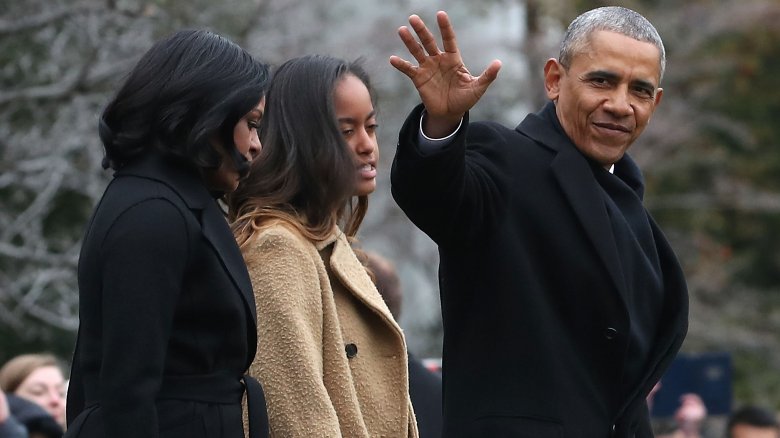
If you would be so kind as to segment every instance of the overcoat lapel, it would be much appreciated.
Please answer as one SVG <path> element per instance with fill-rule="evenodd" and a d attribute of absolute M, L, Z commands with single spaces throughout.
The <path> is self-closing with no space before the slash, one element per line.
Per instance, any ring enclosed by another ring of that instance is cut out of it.
<path fill-rule="evenodd" d="M 227 226 L 226 219 L 221 213 L 215 199 L 211 195 L 201 181 L 196 172 L 179 165 L 170 163 L 155 153 L 128 165 L 117 172 L 116 176 L 133 175 L 159 181 L 171 188 L 184 202 L 201 224 L 204 236 L 214 250 L 239 293 L 252 319 L 250 334 L 256 335 L 256 310 L 253 291 L 243 258 L 232 234 Z M 251 338 L 249 344 L 256 347 L 256 342 Z"/>
<path fill-rule="evenodd" d="M 203 234 L 215 250 L 223 265 L 237 288 L 241 293 L 242 298 L 250 312 L 253 321 L 256 321 L 256 309 L 251 281 L 248 275 L 243 257 L 236 244 L 235 239 L 226 223 L 226 219 L 219 211 L 216 205 L 208 205 L 203 211 L 202 220 Z"/>
<path fill-rule="evenodd" d="M 565 135 L 549 128 L 558 125 L 554 104 L 550 103 L 539 113 L 530 115 L 517 127 L 517 131 L 531 138 L 539 144 L 555 150 L 556 154 L 550 166 L 552 172 L 604 265 L 621 296 L 624 296 L 626 283 L 620 270 L 620 260 L 606 207 L 589 163 Z M 545 119 L 550 117 L 556 118 L 553 122 Z"/>
<path fill-rule="evenodd" d="M 345 235 L 339 229 L 335 230 L 336 235 L 330 260 L 330 266 L 333 272 L 339 280 L 350 293 L 376 313 L 402 337 L 402 332 L 376 288 L 352 249 Z"/>
<path fill-rule="evenodd" d="M 661 268 L 664 280 L 664 309 L 659 322 L 659 329 L 654 347 L 649 356 L 649 361 L 642 376 L 642 385 L 636 387 L 628 399 L 633 404 L 641 403 L 636 400 L 644 401 L 644 397 L 652 388 L 651 384 L 661 378 L 663 373 L 675 357 L 670 351 L 678 351 L 684 339 L 688 328 L 688 316 L 689 312 L 687 287 L 683 273 L 670 246 L 652 217 L 648 217 L 659 253 L 659 258 L 662 262 Z M 627 402 L 620 412 L 634 407 L 629 407 Z"/>

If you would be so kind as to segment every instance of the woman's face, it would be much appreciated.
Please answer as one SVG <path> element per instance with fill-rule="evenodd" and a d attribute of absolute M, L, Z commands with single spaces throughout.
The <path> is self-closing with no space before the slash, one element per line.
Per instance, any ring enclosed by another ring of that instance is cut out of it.
<path fill-rule="evenodd" d="M 63 375 L 60 369 L 56 366 L 44 366 L 36 369 L 31 373 L 22 382 L 16 390 L 15 395 L 33 402 L 40 406 L 45 410 L 59 423 L 64 426 L 65 422 L 65 383 Z"/>
<path fill-rule="evenodd" d="M 233 141 L 239 153 L 251 162 L 259 153 L 262 147 L 259 138 L 257 129 L 264 114 L 265 102 L 265 97 L 263 97 L 255 108 L 254 108 L 240 119 L 234 127 L 233 134 Z M 218 169 L 205 171 L 205 176 L 210 190 L 227 193 L 234 191 L 237 187 L 241 178 L 237 170 L 232 158 L 222 151 L 222 163 Z"/>
<path fill-rule="evenodd" d="M 355 196 L 363 196 L 372 193 L 376 187 L 377 165 L 379 154 L 376 133 L 377 126 L 376 115 L 368 89 L 360 79 L 351 74 L 347 74 L 338 83 L 334 91 L 334 103 L 338 124 L 348 146 L 352 152 L 355 163 L 356 185 Z"/>

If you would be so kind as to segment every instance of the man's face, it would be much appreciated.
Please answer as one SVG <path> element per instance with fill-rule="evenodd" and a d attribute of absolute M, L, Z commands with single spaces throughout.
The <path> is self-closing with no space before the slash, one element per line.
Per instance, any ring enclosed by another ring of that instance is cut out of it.
<path fill-rule="evenodd" d="M 659 88 L 660 74 L 660 50 L 653 44 L 636 40 L 614 32 L 598 31 L 591 34 L 589 43 L 579 53 L 575 54 L 567 71 L 556 59 L 550 59 L 545 66 L 545 83 L 548 97 L 556 103 L 556 112 L 564 130 L 576 146 L 583 154 L 606 167 L 618 161 L 646 127 L 656 107 L 660 102 L 663 90 Z"/>

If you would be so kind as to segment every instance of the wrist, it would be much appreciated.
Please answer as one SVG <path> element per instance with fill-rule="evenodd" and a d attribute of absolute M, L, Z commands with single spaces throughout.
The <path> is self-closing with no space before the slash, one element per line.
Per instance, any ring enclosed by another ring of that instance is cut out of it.
<path fill-rule="evenodd" d="M 440 116 L 432 115 L 426 111 L 423 114 L 421 124 L 422 131 L 425 136 L 434 139 L 447 137 L 456 131 L 460 125 L 463 115 L 453 116 Z"/>

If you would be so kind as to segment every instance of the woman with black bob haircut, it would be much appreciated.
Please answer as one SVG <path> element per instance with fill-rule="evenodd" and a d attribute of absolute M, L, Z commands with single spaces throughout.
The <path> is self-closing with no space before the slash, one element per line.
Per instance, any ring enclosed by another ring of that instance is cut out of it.
<path fill-rule="evenodd" d="M 140 59 L 100 118 L 99 133 L 105 149 L 104 167 L 114 168 L 114 175 L 90 220 L 81 250 L 78 273 L 80 325 L 67 400 L 68 437 L 133 438 L 182 437 L 243 438 L 241 401 L 246 388 L 250 411 L 250 437 L 267 436 L 264 394 L 257 382 L 242 377 L 254 357 L 256 345 L 255 305 L 250 280 L 240 252 L 216 199 L 234 190 L 261 148 L 257 130 L 264 111 L 264 97 L 269 77 L 268 68 L 230 40 L 205 30 L 184 30 L 159 41 Z"/>
<path fill-rule="evenodd" d="M 260 131 L 264 146 L 249 175 L 228 198 L 229 216 L 235 237 L 241 247 L 254 288 L 259 324 L 257 355 L 249 374 L 258 378 L 266 392 L 271 437 L 378 437 L 417 437 L 417 429 L 408 391 L 407 353 L 404 336 L 376 288 L 352 246 L 360 224 L 366 212 L 368 195 L 375 190 L 378 158 L 376 110 L 369 78 L 361 65 L 326 56 L 310 55 L 287 61 L 276 70 L 267 96 L 268 108 Z"/>

